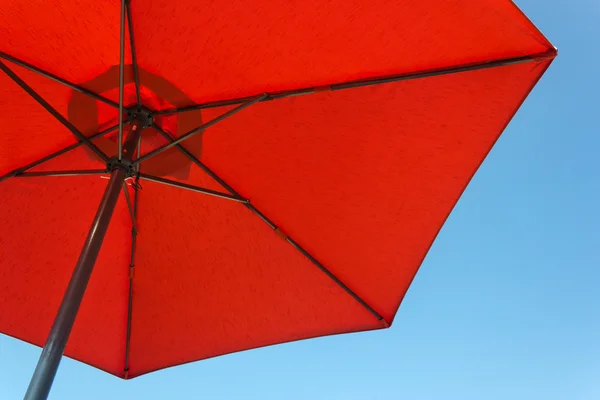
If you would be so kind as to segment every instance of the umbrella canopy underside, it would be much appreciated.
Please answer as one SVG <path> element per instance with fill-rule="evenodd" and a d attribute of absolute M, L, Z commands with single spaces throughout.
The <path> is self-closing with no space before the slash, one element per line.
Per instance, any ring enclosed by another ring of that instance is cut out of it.
<path fill-rule="evenodd" d="M 247 349 L 307 338 L 388 327 L 436 235 L 482 161 L 556 54 L 554 48 L 512 2 L 503 0 L 393 1 L 357 1 L 251 2 L 143 1 L 131 0 L 130 15 L 137 66 L 133 61 L 129 33 L 126 40 L 125 105 L 137 103 L 134 69 L 139 71 L 140 102 L 153 112 L 209 103 L 188 112 L 159 112 L 142 135 L 142 154 L 147 154 L 187 132 L 251 100 L 257 101 L 180 143 L 187 154 L 175 146 L 141 163 L 141 173 L 160 179 L 130 179 L 126 189 L 130 199 L 137 197 L 135 233 L 126 197 L 121 196 L 64 354 L 120 377 L 130 378 L 158 369 Z M 37 345 L 43 345 L 107 182 L 104 162 L 83 145 L 27 170 L 35 176 L 10 172 L 80 141 L 7 74 L 0 73 L 0 175 L 16 175 L 0 182 L 0 332 Z M 0 61 L 87 137 L 118 124 L 118 86 L 120 2 L 116 1 L 13 1 L 0 7 Z M 116 129 L 92 141 L 108 156 L 117 154 Z M 33 71 L 28 65 L 83 87 L 109 100 L 98 100 Z M 96 174 L 71 176 L 46 176 L 43 171 L 94 170 Z M 206 192 L 164 185 L 171 180 Z"/>

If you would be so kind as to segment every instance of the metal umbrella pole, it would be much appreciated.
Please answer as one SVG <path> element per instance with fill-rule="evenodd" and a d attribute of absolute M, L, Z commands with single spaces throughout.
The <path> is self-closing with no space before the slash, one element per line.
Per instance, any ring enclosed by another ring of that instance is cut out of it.
<path fill-rule="evenodd" d="M 110 180 L 103 196 L 65 293 L 47 339 L 24 398 L 26 400 L 42 400 L 47 398 L 60 362 L 93 269 L 104 239 L 124 181 L 133 171 L 132 160 L 140 136 L 142 124 L 138 121 L 133 121 L 129 134 L 123 146 L 121 161 L 116 156 L 106 164 L 111 173 Z"/>

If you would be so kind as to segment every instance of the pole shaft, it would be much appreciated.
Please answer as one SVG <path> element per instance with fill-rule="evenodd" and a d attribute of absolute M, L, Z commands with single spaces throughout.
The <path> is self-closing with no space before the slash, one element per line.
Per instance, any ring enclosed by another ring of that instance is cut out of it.
<path fill-rule="evenodd" d="M 111 173 L 111 177 L 101 201 L 61 303 L 26 393 L 23 400 L 43 400 L 47 398 L 59 365 L 94 266 L 119 197 L 122 186 L 126 176 L 126 169 L 114 168 Z M 141 130 L 135 121 L 124 147 L 123 157 L 130 161 L 135 151 Z"/>
<path fill-rule="evenodd" d="M 25 400 L 39 400 L 47 398 L 54 378 L 60 362 L 85 291 L 119 196 L 125 176 L 125 172 L 119 168 L 112 171 L 110 181 L 101 202 L 74 270 L 43 350 L 26 393 Z"/>

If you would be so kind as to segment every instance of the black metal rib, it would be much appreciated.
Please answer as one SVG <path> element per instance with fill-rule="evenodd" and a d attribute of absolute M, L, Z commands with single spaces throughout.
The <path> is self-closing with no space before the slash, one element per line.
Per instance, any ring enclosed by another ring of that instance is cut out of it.
<path fill-rule="evenodd" d="M 214 108 L 225 106 L 241 104 L 250 101 L 257 96 L 247 96 L 249 97 L 244 97 L 232 99 L 221 101 L 212 102 L 203 104 L 198 104 L 184 107 L 161 110 L 153 112 L 153 116 L 165 115 L 169 115 L 184 112 L 195 111 L 203 109 Z M 266 98 L 262 101 L 270 100 L 272 94 L 268 94 Z M 313 93 L 310 91 L 306 93 Z"/>
<path fill-rule="evenodd" d="M 22 172 L 14 176 L 19 178 L 24 177 L 54 177 L 75 176 L 98 175 L 102 175 L 107 174 L 107 169 L 94 169 L 92 170 L 73 170 L 51 171 Z"/>
<path fill-rule="evenodd" d="M 234 196 L 242 198 L 242 196 L 237 192 L 204 164 L 181 144 L 177 144 L 176 147 L 184 154 L 194 163 L 198 166 L 212 178 L 217 182 L 224 188 Z M 254 207 L 251 203 L 244 203 L 244 205 L 250 209 L 255 213 L 266 223 L 274 230 L 278 227 L 274 224 Z M 173 137 L 168 133 L 153 123 L 154 130 L 155 128 L 167 141 L 172 142 L 174 141 Z"/>
<path fill-rule="evenodd" d="M 39 165 L 45 162 L 53 159 L 68 152 L 77 148 L 84 144 L 82 141 L 80 141 L 65 148 L 27 165 L 14 170 L 0 177 L 0 182 L 1 182 L 9 178 L 14 177 L 24 172 L 29 169 Z M 92 140 L 103 136 L 117 129 L 119 125 L 114 125 L 114 126 L 90 136 L 89 139 Z"/>
<path fill-rule="evenodd" d="M 231 195 L 200 187 L 179 182 L 167 179 L 141 173 L 139 176 L 141 179 L 170 186 L 208 195 L 225 199 L 243 203 L 248 203 L 248 200 L 240 197 Z"/>
<path fill-rule="evenodd" d="M 509 58 L 493 61 L 476 63 L 446 68 L 434 69 L 420 72 L 400 74 L 369 79 L 352 81 L 324 86 L 304 88 L 291 90 L 268 93 L 261 101 L 267 101 L 289 97 L 310 94 L 320 91 L 325 91 L 329 90 L 333 91 L 388 83 L 458 73 L 491 68 L 511 65 L 534 61 L 544 55 L 534 55 L 519 57 Z M 254 97 L 252 96 L 212 102 L 157 111 L 153 115 L 165 115 L 231 105 L 240 104 L 245 102 Z"/>
<path fill-rule="evenodd" d="M 291 238 L 286 235 L 285 240 L 293 246 L 297 250 L 302 254 L 312 263 L 317 267 L 331 279 L 339 286 L 343 288 L 347 293 L 372 314 L 377 317 L 380 321 L 384 318 L 376 312 L 373 308 L 355 293 L 352 291 L 338 278 L 325 267 L 307 251 Z M 386 324 L 388 324 L 386 320 Z"/>
<path fill-rule="evenodd" d="M 257 96 L 233 109 L 228 111 L 213 119 L 189 131 L 170 143 L 146 154 L 135 161 L 134 164 L 136 165 L 148 159 L 157 155 L 170 148 L 175 146 L 194 135 L 215 124 L 227 118 L 260 101 L 266 97 L 266 93 L 261 95 Z"/>
<path fill-rule="evenodd" d="M 137 150 L 137 154 L 136 152 L 138 159 L 141 154 L 141 147 L 142 137 L 140 134 L 140 138 L 138 141 Z M 138 164 L 137 163 L 134 167 L 137 174 L 141 173 L 140 172 L 140 165 Z M 137 182 L 139 179 L 136 180 L 136 185 L 140 182 Z"/>
<path fill-rule="evenodd" d="M 386 326 L 390 326 L 388 322 L 366 302 L 339 279 L 314 257 L 291 238 L 286 235 L 285 240 L 289 243 L 308 259 L 312 263 L 330 278 L 341 288 L 368 311 Z M 191 161 L 199 167 L 234 196 L 239 198 L 243 198 L 240 194 L 203 163 L 196 157 L 181 145 L 177 144 L 176 147 L 182 151 Z M 278 227 L 260 211 L 253 205 L 249 202 L 241 203 L 255 214 L 272 229 L 276 231 L 280 231 Z M 155 129 L 167 140 L 172 143 L 176 142 L 167 132 L 155 126 Z"/>
<path fill-rule="evenodd" d="M 68 87 L 74 90 L 89 96 L 95 99 L 113 107 L 117 108 L 118 104 L 115 102 L 89 90 L 81 86 L 75 84 L 57 76 L 34 66 L 26 62 L 9 55 L 3 52 L 0 52 L 0 57 L 17 65 L 43 76 L 58 83 Z"/>
<path fill-rule="evenodd" d="M 123 108 L 124 86 L 124 61 L 125 39 L 125 20 L 126 0 L 121 0 L 120 30 L 120 43 L 119 47 L 120 51 L 119 78 L 119 114 L 118 151 L 117 155 L 119 162 L 122 158 L 123 142 L 122 143 L 123 135 Z"/>
<path fill-rule="evenodd" d="M 82 133 L 55 109 L 34 90 L 1 61 L 0 62 L 0 69 L 4 72 L 27 93 L 60 122 L 74 135 L 81 141 L 84 143 L 102 159 L 106 162 L 108 161 L 108 157 Z"/>
<path fill-rule="evenodd" d="M 138 69 L 136 53 L 135 48 L 135 43 L 133 29 L 133 25 L 131 17 L 131 13 L 130 4 L 129 0 L 124 3 L 126 3 L 126 11 L 130 43 L 132 61 L 132 65 L 136 95 L 137 106 L 141 107 L 142 103 L 141 101 L 140 86 Z"/>
<path fill-rule="evenodd" d="M 124 372 L 126 380 L 128 378 L 130 345 L 132 320 L 132 306 L 133 284 L 135 261 L 135 253 L 138 233 L 136 221 L 138 208 L 138 193 L 139 187 L 138 182 L 140 176 L 136 176 L 136 181 L 134 185 L 133 184 L 134 194 L 132 215 L 131 246 L 131 253 L 129 269 L 129 280 L 128 303 L 127 320 L 125 353 Z M 138 152 L 140 148 L 140 141 L 138 141 Z M 126 193 L 128 188 L 124 188 Z"/>
<path fill-rule="evenodd" d="M 127 181 L 123 182 L 123 190 L 124 194 L 132 222 L 133 229 L 137 229 L 136 224 L 135 218 L 134 207 L 131 200 L 128 188 Z"/>

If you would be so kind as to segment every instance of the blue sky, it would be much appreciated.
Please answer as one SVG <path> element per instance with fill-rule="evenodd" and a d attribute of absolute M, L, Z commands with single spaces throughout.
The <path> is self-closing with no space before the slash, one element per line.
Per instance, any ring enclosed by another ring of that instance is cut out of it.
<path fill-rule="evenodd" d="M 516 2 L 559 50 L 559 56 L 514 119 L 469 186 L 435 242 L 389 330 L 321 338 L 235 354 L 156 372 L 127 382 L 69 359 L 63 359 L 50 398 L 56 399 L 169 399 L 173 398 L 342 399 L 400 398 L 411 399 L 545 399 L 600 399 L 600 167 L 600 52 L 600 3 L 596 0 L 548 1 L 520 0 Z M 22 398 L 41 349 L 0 335 L 0 399 Z"/>

